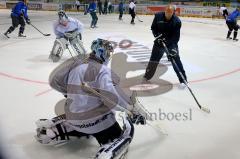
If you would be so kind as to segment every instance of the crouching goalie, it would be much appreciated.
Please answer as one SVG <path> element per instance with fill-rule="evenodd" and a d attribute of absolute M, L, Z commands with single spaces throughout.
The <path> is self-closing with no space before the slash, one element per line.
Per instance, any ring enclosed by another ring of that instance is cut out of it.
<path fill-rule="evenodd" d="M 86 53 L 86 49 L 85 51 L 82 41 L 82 37 L 83 25 L 79 20 L 67 16 L 64 11 L 59 11 L 58 14 L 59 19 L 54 24 L 54 32 L 56 36 L 56 40 L 55 41 L 51 52 L 49 56 L 49 60 L 50 59 L 54 62 L 58 62 L 61 58 L 63 54 L 63 52 L 67 49 L 69 49 L 69 46 L 73 49 L 76 55 L 80 54 L 84 54 Z"/>
<path fill-rule="evenodd" d="M 130 97 L 121 90 L 119 86 L 120 81 L 118 77 L 107 65 L 113 51 L 112 45 L 108 40 L 98 39 L 92 42 L 91 48 L 92 52 L 90 54 L 88 59 L 84 60 L 80 59 L 74 60 L 69 59 L 59 66 L 61 69 L 54 70 L 50 77 L 49 82 L 52 88 L 63 94 L 66 98 L 64 101 L 64 110 L 63 114 L 52 119 L 41 119 L 36 122 L 37 126 L 37 131 L 36 140 L 43 144 L 52 145 L 66 142 L 75 137 L 92 136 L 98 141 L 100 148 L 95 157 L 97 159 L 120 159 L 124 157 L 133 138 L 134 132 L 134 128 L 133 124 L 146 124 L 146 120 L 150 120 L 150 114 L 136 101 L 136 93 L 133 93 Z M 123 125 L 116 120 L 115 113 L 118 111 L 126 112 L 122 116 Z"/>

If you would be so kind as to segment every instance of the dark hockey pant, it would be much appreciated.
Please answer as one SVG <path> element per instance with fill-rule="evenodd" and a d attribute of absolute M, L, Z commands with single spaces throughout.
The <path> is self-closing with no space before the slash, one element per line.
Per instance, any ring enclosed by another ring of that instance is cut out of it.
<path fill-rule="evenodd" d="M 91 27 L 95 27 L 97 23 L 98 19 L 96 12 L 91 12 L 90 14 L 92 18 Z"/>
<path fill-rule="evenodd" d="M 17 28 L 20 23 L 20 25 L 19 34 L 23 34 L 23 33 L 25 29 L 25 22 L 23 17 L 22 16 L 18 17 L 11 15 L 12 23 L 12 27 L 11 25 L 7 31 L 9 33 L 13 32 L 15 29 L 16 28 Z"/>
<path fill-rule="evenodd" d="M 80 9 L 79 11 L 80 5 L 77 5 L 77 10 L 79 13 Z"/>
<path fill-rule="evenodd" d="M 119 20 L 122 20 L 123 13 L 122 9 L 120 12 L 119 10 Z"/>
<path fill-rule="evenodd" d="M 131 12 L 131 16 L 132 18 L 131 23 L 134 23 L 134 21 L 136 15 L 134 11 L 132 14 Z"/>
<path fill-rule="evenodd" d="M 233 39 L 236 39 L 237 37 L 239 26 L 236 21 L 234 22 L 232 22 L 226 21 L 227 27 L 228 25 L 229 30 L 227 34 L 227 38 L 230 38 L 232 32 L 234 29 L 234 35 Z"/>
<path fill-rule="evenodd" d="M 101 14 L 105 14 L 104 13 L 102 9 L 102 6 L 99 6 L 98 8 L 100 16 Z"/>
<path fill-rule="evenodd" d="M 163 56 L 164 52 L 166 52 L 163 46 L 159 45 L 158 43 L 154 43 L 150 60 L 146 69 L 146 71 L 144 77 L 148 80 L 149 80 L 153 77 L 155 73 L 160 60 L 161 60 L 162 56 Z M 172 58 L 169 60 L 174 60 L 176 62 L 177 66 L 177 67 L 173 64 L 173 68 L 176 73 L 180 83 L 184 83 L 184 82 L 177 68 L 178 67 L 181 72 L 183 75 L 186 81 L 187 81 L 187 79 L 184 68 L 183 67 L 182 62 L 181 62 L 179 54 L 178 54 L 174 57 L 170 57 Z M 174 48 L 169 47 L 168 46 L 169 52 Z M 173 49 L 176 49 L 178 53 L 178 48 L 176 45 L 176 48 Z"/>
<path fill-rule="evenodd" d="M 131 20 L 131 24 L 134 23 L 135 16 L 136 16 L 134 9 L 129 8 L 129 14 L 131 15 L 132 19 Z"/>
<path fill-rule="evenodd" d="M 107 14 L 107 6 L 104 5 L 104 9 L 103 13 L 106 14 Z"/>

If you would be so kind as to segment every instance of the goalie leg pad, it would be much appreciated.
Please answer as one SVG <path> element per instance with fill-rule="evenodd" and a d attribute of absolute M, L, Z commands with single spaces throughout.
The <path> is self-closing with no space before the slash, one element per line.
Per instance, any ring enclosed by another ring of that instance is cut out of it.
<path fill-rule="evenodd" d="M 70 44 L 71 44 L 74 50 L 77 55 L 82 54 L 86 54 L 87 52 L 83 45 L 83 43 L 81 39 L 82 39 L 81 34 L 78 34 L 75 38 L 70 40 Z"/>
<path fill-rule="evenodd" d="M 69 140 L 69 137 L 68 132 L 72 131 L 71 130 L 70 128 L 66 127 L 64 123 L 66 122 L 65 117 L 65 115 L 61 115 L 50 120 L 48 119 L 40 119 L 36 122 L 37 128 L 37 135 L 35 136 L 36 140 L 43 144 L 52 145 L 63 143 Z"/>
<path fill-rule="evenodd" d="M 68 142 L 71 138 L 71 137 L 78 138 L 84 137 L 89 138 L 90 136 L 90 135 L 74 130 L 74 128 L 70 126 L 70 125 L 66 119 L 66 118 L 65 114 L 58 116 L 50 120 L 48 119 L 40 119 L 36 122 L 37 128 L 37 134 L 35 137 L 37 141 L 43 144 L 48 145 L 56 145 Z"/>
<path fill-rule="evenodd" d="M 52 59 L 53 61 L 54 62 L 58 62 L 61 58 L 63 53 L 66 48 L 66 46 L 68 43 L 68 41 L 64 38 L 59 38 L 61 39 L 56 39 L 53 46 L 52 50 L 50 54 L 49 59 Z"/>
<path fill-rule="evenodd" d="M 112 142 L 108 144 L 102 145 L 96 155 L 95 159 L 120 159 L 124 157 L 128 150 L 129 144 L 131 143 L 134 133 L 134 129 L 133 125 L 128 117 L 124 118 L 124 128 L 123 126 L 124 131 L 122 135 L 118 138 L 116 139 Z"/>

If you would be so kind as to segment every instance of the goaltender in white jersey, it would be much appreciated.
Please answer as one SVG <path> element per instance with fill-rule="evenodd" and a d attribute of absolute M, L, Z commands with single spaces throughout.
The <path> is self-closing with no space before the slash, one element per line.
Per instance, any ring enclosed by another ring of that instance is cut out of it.
<path fill-rule="evenodd" d="M 56 39 L 50 55 L 49 58 L 50 59 L 54 62 L 58 62 L 60 60 L 63 53 L 66 49 L 69 49 L 69 46 L 74 50 L 75 54 L 84 54 L 87 52 L 86 51 L 83 46 L 82 41 L 82 34 L 84 26 L 80 21 L 74 18 L 70 17 L 67 16 L 64 11 L 59 11 L 58 14 L 59 19 L 53 24 L 54 34 L 55 32 L 56 38 Z"/>
<path fill-rule="evenodd" d="M 92 52 L 90 53 L 89 58 L 84 60 L 80 58 L 76 60 L 70 59 L 66 61 L 53 71 L 49 79 L 51 87 L 60 92 L 66 97 L 65 106 L 65 114 L 56 117 L 50 120 L 46 119 L 41 119 L 37 121 L 37 134 L 36 139 L 43 144 L 56 144 L 65 142 L 74 136 L 76 137 L 87 136 L 94 136 L 100 145 L 100 148 L 96 155 L 95 159 L 119 159 L 123 157 L 127 151 L 134 134 L 134 129 L 133 124 L 146 124 L 146 119 L 150 119 L 150 114 L 145 111 L 136 101 L 134 94 L 130 97 L 125 94 L 119 87 L 119 77 L 113 73 L 111 69 L 106 66 L 113 52 L 112 44 L 109 41 L 101 39 L 97 39 L 92 42 L 91 48 Z M 123 127 L 121 128 L 116 119 L 115 112 L 120 110 L 126 112 L 126 116 L 123 117 Z"/>

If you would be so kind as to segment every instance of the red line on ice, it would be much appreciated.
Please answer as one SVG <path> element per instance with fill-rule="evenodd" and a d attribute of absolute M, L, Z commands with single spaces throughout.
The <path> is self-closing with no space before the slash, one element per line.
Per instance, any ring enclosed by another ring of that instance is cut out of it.
<path fill-rule="evenodd" d="M 35 95 L 37 97 L 47 93 L 51 91 L 52 91 L 52 89 L 48 89 L 46 90 L 41 92 Z"/>
<path fill-rule="evenodd" d="M 8 74 L 0 72 L 0 76 L 2 76 L 13 79 L 27 82 L 31 83 L 44 84 L 48 84 L 48 82 L 44 82 L 40 81 L 32 80 L 20 77 L 15 76 Z"/>
<path fill-rule="evenodd" d="M 240 71 L 240 68 L 236 69 L 232 71 L 228 72 L 218 75 L 210 77 L 197 80 L 190 81 L 191 83 L 195 83 L 205 81 L 219 78 L 223 77 L 236 73 Z"/>
<path fill-rule="evenodd" d="M 236 73 L 240 71 L 240 68 L 233 70 L 229 72 L 224 73 L 222 74 L 210 77 L 197 80 L 190 81 L 189 83 L 195 83 L 204 81 L 211 80 L 223 77 Z M 28 82 L 30 83 L 43 84 L 45 85 L 49 83 L 47 82 L 32 80 L 20 77 L 15 76 L 0 72 L 0 76 L 6 77 L 12 79 Z M 47 90 L 46 90 L 42 92 L 36 94 L 35 96 L 40 96 L 47 93 L 51 91 L 53 89 L 49 89 Z"/>

